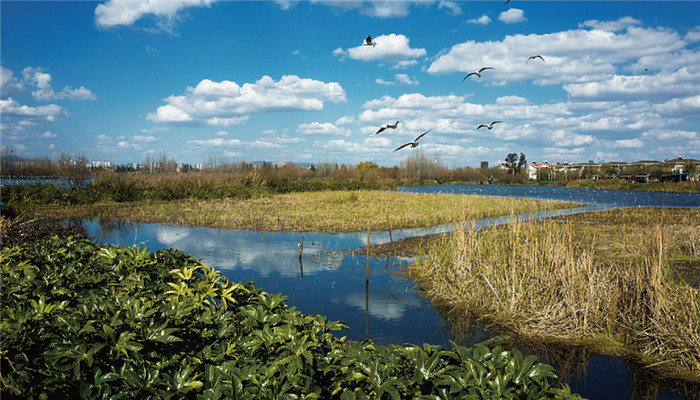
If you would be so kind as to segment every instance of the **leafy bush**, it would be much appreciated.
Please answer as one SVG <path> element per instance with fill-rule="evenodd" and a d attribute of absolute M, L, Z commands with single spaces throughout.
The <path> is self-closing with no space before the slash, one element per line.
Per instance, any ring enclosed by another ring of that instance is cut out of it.
<path fill-rule="evenodd" d="M 104 247 L 73 236 L 4 249 L 0 254 L 3 284 L 0 291 L 2 303 L 1 342 L 2 397 L 27 399 L 72 398 L 127 399 L 137 398 L 236 399 L 382 399 L 427 398 L 503 399 L 576 398 L 567 388 L 552 388 L 547 380 L 555 376 L 551 366 L 535 363 L 535 356 L 524 357 L 519 352 L 481 346 L 473 350 L 456 346 L 450 350 L 429 346 L 376 346 L 370 341 L 348 342 L 329 333 L 345 326 L 316 315 L 308 315 L 284 304 L 285 297 L 260 291 L 249 283 L 233 283 L 192 257 L 171 249 L 151 253 L 144 248 Z"/>

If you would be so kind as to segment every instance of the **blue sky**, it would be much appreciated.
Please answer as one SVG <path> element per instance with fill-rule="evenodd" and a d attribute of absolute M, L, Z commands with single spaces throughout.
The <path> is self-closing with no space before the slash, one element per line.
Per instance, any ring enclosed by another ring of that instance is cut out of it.
<path fill-rule="evenodd" d="M 358 163 L 369 160 L 385 166 L 397 165 L 415 150 L 439 158 L 448 166 L 478 166 L 481 160 L 493 165 L 513 152 L 526 154 L 528 161 L 564 162 L 662 160 L 672 157 L 700 158 L 700 2 L 623 2 L 487 1 L 278 1 L 256 2 L 201 0 L 113 0 L 105 2 L 0 2 L 1 145 L 21 155 L 57 157 L 60 153 L 83 154 L 91 160 L 130 163 L 164 155 L 181 162 L 198 163 L 208 160 Z M 392 151 L 427 130 L 418 147 Z M 487 65 L 493 69 L 461 81 L 469 73 Z M 374 134 L 381 125 L 397 121 L 399 127 Z M 368 33 L 377 46 L 361 46 Z M 500 120 L 490 131 L 476 126 Z M 534 54 L 545 58 L 528 60 Z"/>

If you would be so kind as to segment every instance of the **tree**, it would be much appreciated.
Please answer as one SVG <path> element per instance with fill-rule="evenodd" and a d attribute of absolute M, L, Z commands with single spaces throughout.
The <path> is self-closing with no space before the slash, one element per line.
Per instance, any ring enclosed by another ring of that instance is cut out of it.
<path fill-rule="evenodd" d="M 58 167 L 58 172 L 59 176 L 66 180 L 69 190 L 78 189 L 82 188 L 84 183 L 90 177 L 91 172 L 88 166 L 88 160 L 84 155 L 74 156 L 74 157 L 66 153 L 62 153 L 57 161 Z"/>
<path fill-rule="evenodd" d="M 517 171 L 518 173 L 521 169 L 526 167 L 527 163 L 526 156 L 522 153 L 520 153 L 520 156 L 517 167 Z"/>

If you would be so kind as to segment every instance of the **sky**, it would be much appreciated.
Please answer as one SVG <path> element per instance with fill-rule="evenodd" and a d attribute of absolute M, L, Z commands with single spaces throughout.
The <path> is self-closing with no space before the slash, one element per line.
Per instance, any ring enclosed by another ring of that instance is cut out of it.
<path fill-rule="evenodd" d="M 525 153 L 528 162 L 604 162 L 700 158 L 700 1 L 508 1 L 319 1 L 111 0 L 104 2 L 82 1 L 0 1 L 0 146 L 16 155 L 58 158 L 63 153 L 86 156 L 89 160 L 125 164 L 163 156 L 194 165 L 209 160 L 355 164 L 368 161 L 384 166 L 398 165 L 418 150 L 450 167 L 495 165 L 510 153 Z M 397 148 L 429 130 L 414 147 Z M 382 125 L 399 121 L 398 127 L 375 134 Z M 487 66 L 480 76 L 467 74 Z M 374 45 L 362 45 L 369 34 Z M 492 129 L 476 127 L 494 122 Z"/>

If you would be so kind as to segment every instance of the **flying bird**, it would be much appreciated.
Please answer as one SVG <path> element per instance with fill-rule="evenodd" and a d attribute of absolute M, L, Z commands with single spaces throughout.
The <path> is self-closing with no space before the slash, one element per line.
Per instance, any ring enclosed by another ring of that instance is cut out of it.
<path fill-rule="evenodd" d="M 496 69 L 492 67 L 484 67 L 475 72 L 471 72 L 464 77 L 462 81 L 462 82 L 472 75 L 477 75 L 475 76 L 481 77 L 481 73 L 485 70 L 492 69 Z"/>
<path fill-rule="evenodd" d="M 537 58 L 540 58 L 543 62 L 545 61 L 543 57 L 540 55 L 533 55 L 535 56 L 530 56 L 526 62 L 526 64 L 531 60 L 533 60 Z"/>
<path fill-rule="evenodd" d="M 371 35 L 367 35 L 364 42 L 363 41 L 363 45 L 368 46 L 376 46 L 376 42 L 372 41 Z"/>
<path fill-rule="evenodd" d="M 493 128 L 494 124 L 503 122 L 501 121 L 494 121 L 487 125 L 485 124 L 478 125 L 477 130 L 483 127 L 485 127 L 490 130 Z"/>
<path fill-rule="evenodd" d="M 417 137 L 411 142 L 406 143 L 400 146 L 396 149 L 393 151 L 395 152 L 405 147 L 410 146 L 412 147 L 410 148 L 414 148 L 418 146 L 418 140 L 425 135 L 431 131 L 432 130 L 427 130 L 429 131 L 426 131 Z"/>
<path fill-rule="evenodd" d="M 397 121 L 393 124 L 387 123 L 381 126 L 377 132 L 376 131 L 375 135 L 380 133 L 387 129 L 396 129 L 399 123 L 399 121 Z"/>

